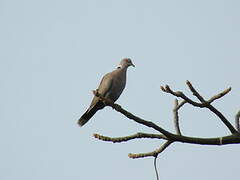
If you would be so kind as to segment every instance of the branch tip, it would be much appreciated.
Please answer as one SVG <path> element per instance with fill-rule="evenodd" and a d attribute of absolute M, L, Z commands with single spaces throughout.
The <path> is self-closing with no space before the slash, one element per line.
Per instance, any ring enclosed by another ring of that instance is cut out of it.
<path fill-rule="evenodd" d="M 231 87 L 230 87 L 226 89 L 219 93 L 220 94 L 215 95 L 208 100 L 207 102 L 210 103 L 214 102 L 216 100 L 221 98 L 227 94 L 231 91 Z"/>
<path fill-rule="evenodd" d="M 191 85 L 191 83 L 188 79 L 186 82 L 187 85 Z"/>
<path fill-rule="evenodd" d="M 160 86 L 160 87 L 163 92 L 167 92 L 166 91 L 164 87 L 165 86 Z"/>

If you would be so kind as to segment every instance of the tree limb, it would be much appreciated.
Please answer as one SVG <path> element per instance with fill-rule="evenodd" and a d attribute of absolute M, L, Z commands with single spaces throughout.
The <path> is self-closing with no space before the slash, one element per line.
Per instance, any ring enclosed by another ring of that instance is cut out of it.
<path fill-rule="evenodd" d="M 140 132 L 129 136 L 119 137 L 112 138 L 112 137 L 105 136 L 97 134 L 94 134 L 93 136 L 98 139 L 103 141 L 107 141 L 115 143 L 119 143 L 129 141 L 135 139 L 147 138 L 154 139 L 163 139 L 167 140 L 167 137 L 161 134 L 152 134 L 142 133 Z"/>
<path fill-rule="evenodd" d="M 184 100 L 179 104 L 177 99 L 175 99 L 174 104 L 173 112 L 173 116 L 174 120 L 173 118 L 176 133 L 179 135 L 181 135 L 181 132 L 179 124 L 179 119 L 178 110 L 187 102 Z"/>
<path fill-rule="evenodd" d="M 165 150 L 171 143 L 175 142 L 195 144 L 204 145 L 215 145 L 240 144 L 240 133 L 239 129 L 240 123 L 239 124 L 240 118 L 240 110 L 237 114 L 235 118 L 236 124 L 236 130 L 221 112 L 211 105 L 211 103 L 220 98 L 221 98 L 229 92 L 230 92 L 231 88 L 225 90 L 206 101 L 198 92 L 192 85 L 188 80 L 187 84 L 191 92 L 196 96 L 200 103 L 193 100 L 188 97 L 183 93 L 179 91 L 173 91 L 167 84 L 165 87 L 161 87 L 162 91 L 171 94 L 184 100 L 179 103 L 179 102 L 176 98 L 173 111 L 174 118 L 174 122 L 176 134 L 170 132 L 150 121 L 147 121 L 131 113 L 124 109 L 118 104 L 114 104 L 111 100 L 107 99 L 100 95 L 97 91 L 93 91 L 94 95 L 98 97 L 107 105 L 111 107 L 115 110 L 119 112 L 128 118 L 138 123 L 148 127 L 152 128 L 161 134 L 156 134 L 138 133 L 128 136 L 114 138 L 100 135 L 98 134 L 94 134 L 94 137 L 100 140 L 114 142 L 112 143 L 117 143 L 124 142 L 135 139 L 146 138 L 157 139 L 161 139 L 166 141 L 162 146 L 154 151 L 146 153 L 133 154 L 129 154 L 129 158 L 142 158 L 152 156 L 157 158 L 158 154 Z M 196 107 L 203 108 L 208 108 L 212 112 L 219 117 L 219 118 L 228 128 L 232 134 L 226 136 L 211 138 L 207 138 L 191 137 L 182 135 L 179 124 L 179 116 L 178 112 L 181 107 L 187 103 L 188 103 Z"/>
<path fill-rule="evenodd" d="M 139 158 L 152 157 L 157 157 L 159 153 L 163 152 L 172 142 L 173 141 L 168 141 L 166 142 L 159 148 L 154 151 L 147 153 L 142 153 L 134 154 L 130 153 L 128 156 L 133 159 Z"/>
<path fill-rule="evenodd" d="M 223 114 L 210 104 L 215 100 L 220 98 L 227 94 L 229 91 L 230 93 L 231 88 L 229 88 L 218 94 L 214 96 L 207 101 L 202 97 L 192 85 L 188 80 L 186 83 L 191 91 L 192 91 L 193 95 L 197 97 L 201 102 L 201 103 L 196 102 L 192 100 L 185 95 L 181 92 L 180 91 L 174 92 L 167 84 L 164 88 L 163 85 L 161 88 L 163 92 L 169 93 L 177 97 L 179 97 L 186 101 L 188 103 L 194 106 L 202 108 L 206 108 L 213 112 L 214 114 L 218 116 L 221 121 L 225 124 L 232 134 L 237 133 L 239 132 L 231 125 L 231 124 L 226 118 Z"/>

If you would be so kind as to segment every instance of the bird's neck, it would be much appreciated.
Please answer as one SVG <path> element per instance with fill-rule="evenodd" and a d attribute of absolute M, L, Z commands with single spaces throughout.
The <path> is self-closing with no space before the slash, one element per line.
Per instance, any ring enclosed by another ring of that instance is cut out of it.
<path fill-rule="evenodd" d="M 119 64 L 117 67 L 117 69 L 127 69 L 128 67 L 129 66 Z"/>
<path fill-rule="evenodd" d="M 117 69 L 118 70 L 122 72 L 122 73 L 126 73 L 126 72 L 128 68 L 129 67 L 123 66 L 124 67 L 118 66 Z"/>

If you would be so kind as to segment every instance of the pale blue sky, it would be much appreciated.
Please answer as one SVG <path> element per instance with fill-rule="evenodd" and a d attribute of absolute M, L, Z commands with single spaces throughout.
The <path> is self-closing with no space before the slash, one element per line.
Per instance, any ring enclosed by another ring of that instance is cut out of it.
<path fill-rule="evenodd" d="M 159 147 L 161 141 L 134 141 L 122 144 L 113 144 L 98 141 L 92 137 L 93 132 L 111 136 L 123 136 L 138 132 L 154 132 L 131 121 L 108 107 L 97 113 L 89 123 L 81 129 L 76 123 L 81 114 L 87 109 L 92 97 L 91 90 L 95 89 L 104 74 L 114 69 L 122 57 L 131 57 L 137 68 L 129 68 L 127 87 L 117 102 L 136 115 L 156 123 L 169 130 L 173 131 L 172 116 L 173 97 L 160 91 L 160 85 L 169 84 L 172 88 L 183 91 L 190 95 L 185 85 L 185 80 L 190 80 L 203 95 L 210 97 L 231 85 L 233 91 L 223 99 L 214 104 L 234 123 L 234 115 L 240 108 L 240 85 L 239 80 L 240 48 L 240 2 L 236 0 L 170 1 L 153 0 L 147 1 L 131 0 L 114 1 L 72 0 L 65 1 L 47 0 L 36 1 L 32 0 L 0 0 L 0 7 L 0 100 L 0 160 L 0 180 L 61 180 L 134 179 L 142 180 L 155 178 L 152 158 L 132 160 L 127 157 L 127 153 L 147 152 Z M 179 144 L 171 145 L 158 159 L 158 168 L 162 179 L 173 180 L 181 179 L 188 180 L 216 179 L 222 180 L 239 178 L 239 145 L 231 145 L 222 147 Z M 182 130 L 185 135 L 207 137 L 221 136 L 229 133 L 225 126 L 212 114 L 206 110 L 193 108 L 188 105 L 180 113 Z"/>

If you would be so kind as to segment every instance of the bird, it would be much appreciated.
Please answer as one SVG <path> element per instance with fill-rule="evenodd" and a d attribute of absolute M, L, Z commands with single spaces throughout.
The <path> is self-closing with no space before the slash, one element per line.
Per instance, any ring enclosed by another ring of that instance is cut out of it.
<path fill-rule="evenodd" d="M 120 62 L 116 69 L 111 72 L 104 75 L 96 91 L 102 96 L 114 102 L 117 100 L 122 93 L 126 85 L 126 81 L 127 71 L 128 67 L 131 66 L 135 67 L 135 66 L 130 58 L 123 58 Z M 91 103 L 89 107 L 83 115 L 79 118 L 78 122 L 79 126 L 82 126 L 86 124 L 92 117 L 97 111 L 103 109 L 106 105 L 99 97 L 95 96 L 94 96 Z"/>

